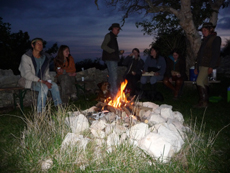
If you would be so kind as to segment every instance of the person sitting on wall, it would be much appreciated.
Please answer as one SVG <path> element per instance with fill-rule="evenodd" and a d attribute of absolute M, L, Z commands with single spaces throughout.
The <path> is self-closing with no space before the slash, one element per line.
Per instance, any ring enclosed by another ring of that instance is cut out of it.
<path fill-rule="evenodd" d="M 36 38 L 31 41 L 32 50 L 27 51 L 22 57 L 21 60 L 19 67 L 19 72 L 20 70 L 21 75 L 25 80 L 25 88 L 31 89 L 35 91 L 38 91 L 37 106 L 37 111 L 39 114 L 45 112 L 45 108 L 48 91 L 52 91 L 51 92 L 55 106 L 58 106 L 62 104 L 62 101 L 60 97 L 59 89 L 57 84 L 50 80 L 51 79 L 49 73 L 49 60 L 50 62 L 49 56 L 42 51 L 43 49 L 43 39 L 39 38 Z"/>
<path fill-rule="evenodd" d="M 181 57 L 180 52 L 178 49 L 174 49 L 171 53 L 171 54 L 166 60 L 166 71 L 165 76 L 163 81 L 166 86 L 172 90 L 174 94 L 174 98 L 177 99 L 182 86 L 185 80 L 187 80 L 187 76 L 185 72 L 186 70 L 186 64 L 184 58 Z M 175 85 L 172 84 L 172 81 L 175 81 Z"/>
<path fill-rule="evenodd" d="M 58 82 L 60 83 L 61 89 L 61 97 L 64 104 L 67 104 L 69 100 L 69 99 L 76 100 L 77 100 L 75 82 L 76 70 L 74 60 L 72 56 L 70 55 L 70 51 L 69 47 L 65 45 L 61 45 L 58 51 L 58 53 L 55 59 L 54 58 L 55 70 L 56 68 Z"/>
<path fill-rule="evenodd" d="M 128 82 L 126 88 L 126 89 L 130 89 L 130 96 L 134 96 L 135 94 L 137 83 L 140 79 L 142 74 L 142 71 L 144 66 L 144 62 L 141 58 L 139 49 L 135 48 L 132 51 L 132 53 L 126 57 L 122 63 L 123 65 L 127 66 L 127 69 L 125 73 L 124 78 L 128 80 Z"/>
<path fill-rule="evenodd" d="M 160 56 L 159 48 L 155 46 L 152 46 L 150 50 L 150 54 L 145 61 L 144 66 L 144 70 L 142 73 L 140 89 L 143 92 L 143 85 L 147 83 L 147 81 L 150 81 L 151 87 L 151 93 L 147 94 L 148 97 L 152 97 L 151 99 L 152 101 L 156 100 L 154 98 L 156 95 L 156 99 L 157 98 L 156 94 L 158 93 L 159 96 L 157 100 L 163 100 L 163 96 L 158 92 L 156 92 L 155 85 L 156 82 L 162 80 L 164 77 L 164 75 L 166 67 L 166 63 L 164 57 Z M 155 75 L 148 76 L 144 75 L 147 73 L 145 72 L 153 72 L 154 74 Z M 142 97 L 143 93 L 144 92 L 140 93 L 140 97 Z"/>

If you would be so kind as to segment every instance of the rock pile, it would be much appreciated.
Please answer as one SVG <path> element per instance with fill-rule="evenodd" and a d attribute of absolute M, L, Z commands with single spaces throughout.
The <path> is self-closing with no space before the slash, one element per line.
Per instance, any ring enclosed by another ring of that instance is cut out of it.
<path fill-rule="evenodd" d="M 183 125 L 184 119 L 181 113 L 176 111 L 172 111 L 172 106 L 164 104 L 160 106 L 154 103 L 150 102 L 137 103 L 141 104 L 146 107 L 153 108 L 145 112 L 145 123 L 141 122 L 137 122 L 132 126 L 126 124 L 119 120 L 119 116 L 115 116 L 111 122 L 111 112 L 107 113 L 99 118 L 100 119 L 95 120 L 90 124 L 88 120 L 87 114 L 95 109 L 93 107 L 82 112 L 77 111 L 75 112 L 69 112 L 70 116 L 66 118 L 65 123 L 70 127 L 71 131 L 65 137 L 62 143 L 61 148 L 63 150 L 67 150 L 73 148 L 77 146 L 79 150 L 86 151 L 87 145 L 90 141 L 96 143 L 96 151 L 101 147 L 105 147 L 107 152 L 112 152 L 118 145 L 125 144 L 132 145 L 138 149 L 136 150 L 144 151 L 154 159 L 165 163 L 169 161 L 172 156 L 179 151 L 180 151 L 184 143 L 186 136 L 185 132 L 189 130 L 189 128 Z M 85 131 L 91 132 L 85 136 L 83 135 Z M 84 161 L 83 167 L 87 166 L 87 161 Z M 82 159 L 85 160 L 86 158 Z"/>

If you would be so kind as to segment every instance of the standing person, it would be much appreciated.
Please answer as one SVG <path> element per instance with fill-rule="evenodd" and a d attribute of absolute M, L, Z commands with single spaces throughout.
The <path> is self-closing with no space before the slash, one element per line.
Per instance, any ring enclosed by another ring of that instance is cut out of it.
<path fill-rule="evenodd" d="M 62 102 L 65 104 L 67 104 L 69 100 L 69 99 L 76 100 L 77 100 L 75 82 L 76 70 L 74 60 L 72 56 L 70 55 L 70 51 L 69 47 L 65 45 L 61 45 L 58 51 L 57 57 L 54 59 L 55 69 L 56 69 L 58 82 L 60 83 L 61 89 L 61 94 Z"/>
<path fill-rule="evenodd" d="M 208 106 L 208 89 L 209 91 L 208 84 L 208 75 L 212 74 L 214 68 L 215 68 L 219 65 L 220 59 L 220 53 L 221 39 L 214 30 L 215 26 L 210 22 L 208 23 L 204 23 L 199 31 L 202 31 L 203 38 L 202 43 L 198 52 L 197 59 L 197 63 L 196 67 L 197 67 L 194 71 L 195 74 L 198 74 L 197 80 L 196 81 L 199 94 L 199 103 L 193 107 L 199 108 L 203 108 Z M 199 73 L 198 72 L 199 69 Z"/>
<path fill-rule="evenodd" d="M 140 56 L 140 52 L 139 49 L 135 48 L 131 51 L 133 52 L 125 58 L 122 64 L 128 67 L 125 73 L 124 78 L 128 80 L 128 83 L 126 87 L 128 89 L 130 89 L 130 96 L 136 95 L 135 94 L 137 83 L 140 79 L 144 65 L 144 61 L 142 60 Z"/>
<path fill-rule="evenodd" d="M 160 56 L 159 53 L 159 48 L 155 46 L 153 46 L 150 50 L 150 54 L 147 58 L 144 65 L 144 69 L 143 73 L 148 72 L 154 71 L 155 72 L 154 76 L 142 76 L 141 79 L 141 87 L 143 90 L 143 85 L 147 83 L 147 81 L 150 81 L 150 83 L 154 92 L 155 88 L 154 84 L 158 81 L 162 80 L 163 79 L 166 67 L 166 63 L 164 57 Z"/>
<path fill-rule="evenodd" d="M 178 97 L 179 92 L 185 80 L 187 80 L 186 70 L 186 66 L 185 59 L 182 57 L 181 56 L 180 51 L 177 49 L 173 49 L 170 56 L 166 59 L 166 71 L 165 76 L 163 81 L 166 86 L 171 89 L 174 93 L 174 99 L 177 99 Z M 172 81 L 175 81 L 175 87 L 172 83 Z"/>
<path fill-rule="evenodd" d="M 101 47 L 103 50 L 102 56 L 102 60 L 105 61 L 106 65 L 107 65 L 108 73 L 109 76 L 108 81 L 110 85 L 110 92 L 113 97 L 116 96 L 118 90 L 117 83 L 117 69 L 119 58 L 120 60 L 119 55 L 124 53 L 124 51 L 123 50 L 119 51 L 118 43 L 117 41 L 117 37 L 121 29 L 120 25 L 117 23 L 113 23 L 108 29 L 110 32 L 106 34 L 102 43 Z"/>
<path fill-rule="evenodd" d="M 57 84 L 51 81 L 48 80 L 50 80 L 49 69 L 49 60 L 50 60 L 47 55 L 43 51 L 42 53 L 43 47 L 43 39 L 39 38 L 36 38 L 31 41 L 32 50 L 27 51 L 21 58 L 21 62 L 19 66 L 19 70 L 21 74 L 22 77 L 25 78 L 25 88 L 31 89 L 35 91 L 38 91 L 37 108 L 37 113 L 41 113 L 45 112 L 45 108 L 48 91 L 50 90 L 51 92 L 55 107 L 56 106 L 58 106 L 62 104 L 59 91 Z"/>

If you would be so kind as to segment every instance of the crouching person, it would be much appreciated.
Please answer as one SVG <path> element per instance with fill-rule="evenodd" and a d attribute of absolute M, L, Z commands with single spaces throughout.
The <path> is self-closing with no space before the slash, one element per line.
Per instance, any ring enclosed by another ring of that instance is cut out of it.
<path fill-rule="evenodd" d="M 47 96 L 49 89 L 51 92 L 55 107 L 56 106 L 58 106 L 62 104 L 59 91 L 57 84 L 53 82 L 50 80 L 49 71 L 49 59 L 47 55 L 42 52 L 43 48 L 43 39 L 39 38 L 34 38 L 31 43 L 32 49 L 28 51 L 22 56 L 20 65 L 19 66 L 19 70 L 21 74 L 21 75 L 25 80 L 25 88 L 31 89 L 35 91 L 38 91 L 37 108 L 37 112 L 42 114 L 45 110 Z"/>

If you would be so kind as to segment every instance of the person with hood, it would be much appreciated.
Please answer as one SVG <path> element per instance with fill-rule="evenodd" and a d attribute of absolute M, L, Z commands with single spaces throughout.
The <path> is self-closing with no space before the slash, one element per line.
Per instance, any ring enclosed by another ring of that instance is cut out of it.
<path fill-rule="evenodd" d="M 102 56 L 102 60 L 106 62 L 105 63 L 107 66 L 108 74 L 109 76 L 108 81 L 110 85 L 110 92 L 113 98 L 114 97 L 115 97 L 117 93 L 118 89 L 117 78 L 117 72 L 118 62 L 120 59 L 119 55 L 124 53 L 124 50 L 119 51 L 119 45 L 118 47 L 117 37 L 121 29 L 120 25 L 117 23 L 113 23 L 108 29 L 110 32 L 106 34 L 102 43 L 101 47 L 103 50 Z"/>
<path fill-rule="evenodd" d="M 133 52 L 125 58 L 122 63 L 123 65 L 127 66 L 127 69 L 125 73 L 124 78 L 127 79 L 128 83 L 127 84 L 126 89 L 130 89 L 130 96 L 131 96 L 135 95 L 137 87 L 137 83 L 140 79 L 144 65 L 144 61 L 142 60 L 140 56 L 140 52 L 139 49 L 135 48 L 131 51 Z"/>
<path fill-rule="evenodd" d="M 60 106 L 62 103 L 60 96 L 59 89 L 57 84 L 50 80 L 51 79 L 49 73 L 49 62 L 50 60 L 48 54 L 44 53 L 43 50 L 43 39 L 39 38 L 34 38 L 31 43 L 32 49 L 23 54 L 21 60 L 19 67 L 19 70 L 21 75 L 25 80 L 25 88 L 31 89 L 35 91 L 38 91 L 37 106 L 37 112 L 40 113 L 44 113 L 45 111 L 46 102 L 48 91 L 51 91 L 52 96 L 54 103 L 55 106 Z"/>
<path fill-rule="evenodd" d="M 61 45 L 58 51 L 56 58 L 54 59 L 55 69 L 56 69 L 58 82 L 60 83 L 61 89 L 61 98 L 63 103 L 66 104 L 68 103 L 69 99 L 76 100 L 77 100 L 76 92 L 75 81 L 76 72 L 75 63 L 73 58 L 70 54 L 70 50 L 68 46 L 64 45 Z"/>
<path fill-rule="evenodd" d="M 195 67 L 194 73 L 199 75 L 198 76 L 196 82 L 199 95 L 199 103 L 194 106 L 194 107 L 199 108 L 204 108 L 208 106 L 208 90 L 209 92 L 208 76 L 212 74 L 213 70 L 214 69 L 219 66 L 220 58 L 220 53 L 221 39 L 214 30 L 215 26 L 210 22 L 207 23 L 204 23 L 199 31 L 201 31 L 203 36 L 203 39 L 199 50 L 197 56 L 197 65 L 195 65 L 196 69 Z"/>
<path fill-rule="evenodd" d="M 177 49 L 173 49 L 170 56 L 166 59 L 166 69 L 165 76 L 163 82 L 166 86 L 172 90 L 174 94 L 174 99 L 177 99 L 178 97 L 179 92 L 185 80 L 187 80 L 186 70 L 186 66 L 185 59 L 181 57 L 180 51 Z M 175 85 L 172 84 L 172 81 L 175 81 Z"/>

